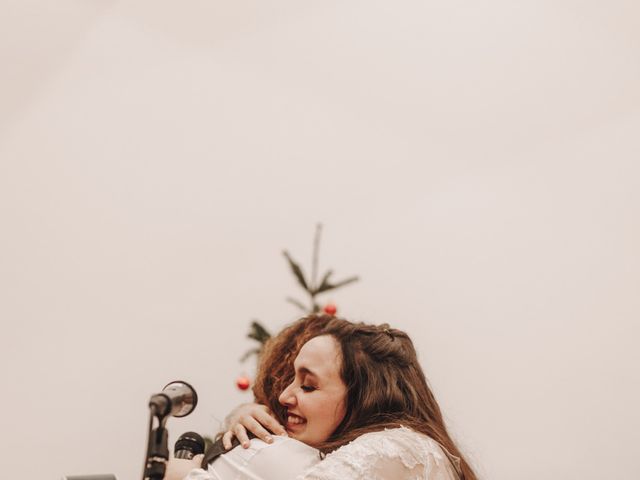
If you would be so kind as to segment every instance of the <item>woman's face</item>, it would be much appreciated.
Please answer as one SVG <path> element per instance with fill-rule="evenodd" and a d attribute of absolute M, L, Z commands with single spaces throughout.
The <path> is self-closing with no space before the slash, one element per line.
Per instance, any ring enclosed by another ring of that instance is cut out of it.
<path fill-rule="evenodd" d="M 286 430 L 290 436 L 311 446 L 316 446 L 327 440 L 345 416 L 345 403 L 347 388 L 340 376 L 341 364 L 341 350 L 333 336 L 324 335 L 313 338 L 304 344 L 294 362 L 295 378 L 279 397 L 279 402 L 287 408 Z"/>

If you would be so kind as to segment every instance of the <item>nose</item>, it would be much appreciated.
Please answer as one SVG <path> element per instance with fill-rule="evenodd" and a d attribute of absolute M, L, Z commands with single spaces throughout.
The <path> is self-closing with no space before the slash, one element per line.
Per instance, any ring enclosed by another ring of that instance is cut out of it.
<path fill-rule="evenodd" d="M 290 383 L 280 395 L 278 399 L 280 404 L 287 407 L 292 407 L 295 403 L 295 395 L 293 395 L 293 383 Z"/>

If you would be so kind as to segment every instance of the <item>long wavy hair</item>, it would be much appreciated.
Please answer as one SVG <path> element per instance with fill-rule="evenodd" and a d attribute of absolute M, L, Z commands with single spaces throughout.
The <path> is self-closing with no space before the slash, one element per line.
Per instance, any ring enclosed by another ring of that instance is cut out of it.
<path fill-rule="evenodd" d="M 301 347 L 311 338 L 322 335 L 332 335 L 340 345 L 342 361 L 341 377 L 347 387 L 345 417 L 327 441 L 319 447 L 321 452 L 328 453 L 350 442 L 363 434 L 403 426 L 424 434 L 436 441 L 450 454 L 460 459 L 459 467 L 465 480 L 477 480 L 476 475 L 448 433 L 440 408 L 429 386 L 420 364 L 412 341 L 405 332 L 390 327 L 386 324 L 378 326 L 352 322 L 326 315 L 313 314 L 299 320 L 268 341 L 262 354 L 253 390 L 257 402 L 268 405 L 282 423 L 286 421 L 286 408 L 279 403 L 278 397 L 293 380 L 295 375 L 293 363 Z"/>
<path fill-rule="evenodd" d="M 318 335 L 332 335 L 341 347 L 342 362 L 341 377 L 347 387 L 345 417 L 327 441 L 320 447 L 321 451 L 330 452 L 366 433 L 403 426 L 424 434 L 436 441 L 449 453 L 460 460 L 459 465 L 464 480 L 477 480 L 476 476 L 448 432 L 439 406 L 429 386 L 420 364 L 412 341 L 405 332 L 390 327 L 386 324 L 377 326 L 351 322 L 337 318 L 329 321 Z"/>

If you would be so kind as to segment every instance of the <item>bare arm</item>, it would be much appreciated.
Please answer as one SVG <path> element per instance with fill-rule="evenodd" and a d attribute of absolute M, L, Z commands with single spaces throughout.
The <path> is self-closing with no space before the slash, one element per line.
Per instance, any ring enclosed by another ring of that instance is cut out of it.
<path fill-rule="evenodd" d="M 196 455 L 192 460 L 171 458 L 167 463 L 166 472 L 163 480 L 183 480 L 191 470 L 199 468 L 202 461 L 202 455 Z"/>

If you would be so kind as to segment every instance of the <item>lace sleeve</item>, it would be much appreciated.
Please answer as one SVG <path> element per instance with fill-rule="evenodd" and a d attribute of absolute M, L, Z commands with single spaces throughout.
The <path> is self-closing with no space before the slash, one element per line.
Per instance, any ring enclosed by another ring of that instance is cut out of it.
<path fill-rule="evenodd" d="M 405 428 L 398 428 L 365 434 L 330 454 L 320 463 L 306 471 L 298 480 L 342 480 L 346 479 L 363 480 L 456 480 L 458 477 L 452 464 L 437 443 L 428 437 Z"/>

